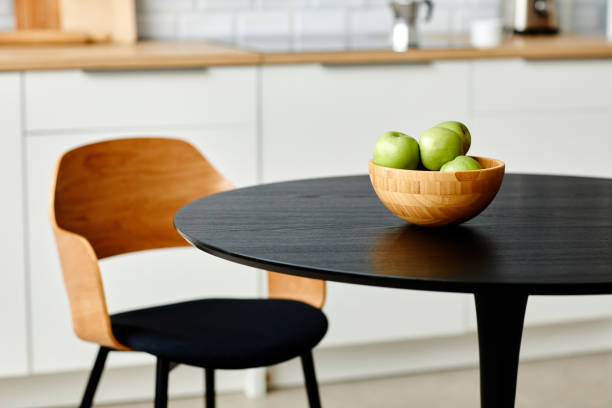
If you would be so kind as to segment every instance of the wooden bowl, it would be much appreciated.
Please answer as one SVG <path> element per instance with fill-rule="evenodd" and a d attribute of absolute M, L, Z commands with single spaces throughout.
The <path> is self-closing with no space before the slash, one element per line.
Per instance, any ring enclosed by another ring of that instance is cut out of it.
<path fill-rule="evenodd" d="M 370 177 L 373 188 L 381 201 L 391 212 L 400 218 L 413 224 L 434 227 L 459 224 L 473 218 L 485 209 L 493 199 L 501 186 L 505 170 L 505 164 L 501 161 L 493 159 L 480 157 L 472 157 L 480 163 L 483 169 L 470 171 L 456 172 L 447 172 L 397 169 L 378 166 L 370 160 L 368 164 Z"/>

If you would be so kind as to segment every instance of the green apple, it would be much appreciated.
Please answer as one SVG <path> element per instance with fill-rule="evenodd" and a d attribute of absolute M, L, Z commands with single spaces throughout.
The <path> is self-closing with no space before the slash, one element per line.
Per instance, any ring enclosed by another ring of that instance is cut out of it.
<path fill-rule="evenodd" d="M 418 142 L 413 138 L 401 132 L 387 132 L 380 136 L 376 143 L 374 148 L 373 159 L 374 164 L 386 167 L 402 169 L 417 169 L 420 159 L 420 154 Z"/>
<path fill-rule="evenodd" d="M 442 127 L 433 127 L 423 132 L 420 137 L 420 146 L 421 160 L 424 166 L 430 170 L 439 170 L 442 165 L 452 160 L 456 157 L 462 154 L 463 142 L 460 136 L 453 131 Z"/>
<path fill-rule="evenodd" d="M 440 169 L 441 172 L 446 172 L 467 171 L 483 169 L 479 162 L 472 158 L 467 156 L 462 155 L 458 156 L 453 160 L 444 164 Z"/>
<path fill-rule="evenodd" d="M 467 127 L 463 123 L 456 121 L 446 121 L 435 126 L 440 127 L 448 129 L 453 131 L 458 134 L 461 138 L 463 143 L 463 149 L 462 154 L 465 155 L 468 151 L 471 145 L 471 135 Z"/>

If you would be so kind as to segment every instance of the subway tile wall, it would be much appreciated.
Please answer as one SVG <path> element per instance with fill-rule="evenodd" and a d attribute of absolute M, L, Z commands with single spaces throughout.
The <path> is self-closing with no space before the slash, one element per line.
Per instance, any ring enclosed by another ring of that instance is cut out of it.
<path fill-rule="evenodd" d="M 388 33 L 392 22 L 392 16 L 387 0 L 137 0 L 139 36 L 144 39 L 209 39 L 238 40 L 258 36 L 274 37 L 279 36 L 288 37 L 374 35 Z M 422 32 L 456 34 L 467 32 L 471 20 L 499 16 L 503 0 L 433 0 L 435 5 L 433 18 L 430 22 L 421 24 Z M 606 0 L 560 0 L 560 20 L 564 31 L 588 34 L 601 34 L 605 33 Z M 13 0 L 0 0 L 0 30 L 13 28 L 12 6 Z"/>

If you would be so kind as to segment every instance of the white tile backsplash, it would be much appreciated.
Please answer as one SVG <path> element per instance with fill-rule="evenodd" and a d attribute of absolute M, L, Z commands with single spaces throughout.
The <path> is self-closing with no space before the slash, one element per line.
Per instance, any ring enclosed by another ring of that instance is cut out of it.
<path fill-rule="evenodd" d="M 248 9 L 252 4 L 254 0 L 196 0 L 196 7 L 201 10 L 212 9 L 220 9 L 233 10 Z"/>
<path fill-rule="evenodd" d="M 334 35 L 378 35 L 389 30 L 392 20 L 388 0 L 136 0 L 140 38 L 149 39 L 212 38 L 226 38 L 243 39 L 251 36 L 290 37 L 295 40 L 303 36 L 310 37 Z M 500 16 L 501 2 L 510 0 L 433 0 L 435 5 L 432 23 L 421 23 L 421 29 L 425 32 L 435 32 L 453 34 L 467 32 L 471 20 Z M 562 30 L 568 32 L 594 34 L 603 34 L 606 26 L 606 0 L 560 0 Z M 0 30 L 13 29 L 12 0 L 0 0 Z"/>
<path fill-rule="evenodd" d="M 285 10 L 274 11 L 260 10 L 259 9 L 246 12 L 239 13 L 237 17 L 236 28 L 237 39 L 242 39 L 252 37 L 287 37 L 291 34 L 290 13 Z"/>
<path fill-rule="evenodd" d="M 176 38 L 177 32 L 177 16 L 169 13 L 165 14 L 141 14 L 138 15 L 137 23 L 140 36 L 147 39 L 156 40 L 167 40 Z"/>
<path fill-rule="evenodd" d="M 180 30 L 179 37 L 183 39 L 211 39 L 232 40 L 234 32 L 234 13 L 227 11 L 212 11 L 210 12 L 200 12 L 188 14 L 180 17 L 179 27 Z"/>
<path fill-rule="evenodd" d="M 296 38 L 304 37 L 329 36 L 344 36 L 346 32 L 347 14 L 344 9 L 308 9 L 294 14 L 293 27 L 293 33 Z"/>
<path fill-rule="evenodd" d="M 390 32 L 393 22 L 393 14 L 390 8 L 385 6 L 378 6 L 376 7 L 360 8 L 354 9 L 349 11 L 349 35 L 361 36 L 372 35 L 378 35 Z"/>
<path fill-rule="evenodd" d="M 455 27 L 451 25 L 454 21 L 451 17 L 452 13 L 450 8 L 441 8 L 434 11 L 430 20 L 426 22 L 426 14 L 425 10 L 421 15 L 420 21 L 418 23 L 419 31 L 426 33 L 442 33 L 448 30 L 448 27 L 453 27 L 453 32 L 456 31 Z"/>
<path fill-rule="evenodd" d="M 14 23 L 13 17 L 10 15 L 0 15 L 0 30 L 9 30 L 13 29 Z"/>
<path fill-rule="evenodd" d="M 356 7 L 365 6 L 367 0 L 312 0 L 313 7 L 321 8 L 332 7 Z"/>
<path fill-rule="evenodd" d="M 280 9 L 305 8 L 312 5 L 312 0 L 253 0 L 256 8 L 271 8 Z"/>
<path fill-rule="evenodd" d="M 188 11 L 193 10 L 195 0 L 136 0 L 136 6 L 140 13 L 147 13 L 153 11 L 160 11 L 164 12 L 175 11 Z"/>
<path fill-rule="evenodd" d="M 12 8 L 13 2 L 11 1 L 3 0 L 5 1 L 0 1 L 0 15 L 5 16 L 9 16 L 12 12 Z"/>

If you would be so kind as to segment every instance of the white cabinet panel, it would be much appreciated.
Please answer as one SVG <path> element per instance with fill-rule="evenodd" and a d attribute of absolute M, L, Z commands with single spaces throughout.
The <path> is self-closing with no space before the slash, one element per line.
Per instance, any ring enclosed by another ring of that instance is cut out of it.
<path fill-rule="evenodd" d="M 386 130 L 401 130 L 418 138 L 422 131 L 444 120 L 466 120 L 468 116 L 468 66 L 463 61 L 431 64 L 327 67 L 318 65 L 263 67 L 262 82 L 263 178 L 266 182 L 289 179 L 361 173 L 365 174 L 375 141 Z M 465 311 L 468 296 L 370 287 L 330 283 L 325 310 L 330 320 L 330 328 L 323 345 L 335 345 L 402 340 L 402 339 L 461 333 L 465 327 Z"/>
<path fill-rule="evenodd" d="M 607 318 L 608 319 L 612 317 L 612 296 L 604 295 L 606 296 L 534 296 L 529 298 L 525 321 L 527 325 L 533 325 L 557 323 L 565 323 L 575 321 L 581 321 Z"/>
<path fill-rule="evenodd" d="M 537 111 L 553 109 L 599 109 L 612 106 L 612 80 L 612 60 L 529 61 L 520 59 L 501 59 L 499 60 L 481 60 L 473 62 L 474 108 L 477 113 L 508 111 Z"/>
<path fill-rule="evenodd" d="M 525 326 L 538 326 L 550 324 L 559 324 L 583 321 L 603 319 L 610 319 L 612 316 L 612 296 L 608 295 L 592 295 L 588 296 L 529 296 L 525 317 Z M 469 326 L 473 329 L 477 328 L 475 308 L 472 303 L 469 309 Z"/>
<path fill-rule="evenodd" d="M 32 72 L 26 73 L 25 89 L 27 113 L 26 127 L 28 131 L 103 128 L 101 129 L 167 125 L 199 125 L 253 122 L 255 118 L 256 67 L 222 67 L 215 68 L 184 70 L 110 72 L 66 71 Z"/>
<path fill-rule="evenodd" d="M 468 65 L 464 62 L 441 62 L 439 63 L 372 66 L 330 67 L 318 65 L 263 67 L 262 81 L 263 179 L 267 181 L 357 173 L 367 173 L 367 164 L 378 136 L 388 130 L 403 131 L 417 138 L 422 131 L 444 120 L 466 120 L 468 115 Z"/>
<path fill-rule="evenodd" d="M 0 183 L 2 190 L 0 201 L 0 221 L 2 228 L 0 240 L 0 320 L 2 327 L 0 338 L 0 376 L 23 375 L 27 373 L 26 304 L 24 253 L 23 209 L 24 205 L 22 190 L 23 181 L 22 174 L 22 145 L 20 79 L 20 73 L 0 73 L 0 138 L 2 145 L 0 159 Z"/>
<path fill-rule="evenodd" d="M 76 146 L 107 138 L 109 134 L 57 135 L 27 136 L 27 141 L 29 240 L 29 254 L 31 275 L 33 370 L 37 373 L 90 368 L 97 347 L 77 339 L 72 331 L 68 306 L 55 245 L 47 216 L 47 206 L 49 187 L 55 162 L 62 153 Z M 101 265 L 110 311 L 114 312 L 142 306 L 200 297 L 223 296 L 240 296 L 249 297 L 257 295 L 258 275 L 253 269 L 221 260 L 191 248 L 181 248 L 125 255 L 101 261 Z M 186 139 L 195 144 L 223 172 L 239 185 L 246 185 L 255 183 L 255 138 L 254 127 L 237 125 L 214 131 L 207 130 L 173 131 L 172 135 Z M 113 353 L 110 365 L 121 365 L 144 361 L 145 357 L 138 353 Z M 150 134 L 146 128 L 136 134 Z"/>
<path fill-rule="evenodd" d="M 472 300 L 470 295 L 383 288 L 328 282 L 327 300 L 324 310 L 329 319 L 329 330 L 322 344 L 324 346 L 361 344 L 458 334 L 466 331 L 465 323 L 466 309 Z"/>
<path fill-rule="evenodd" d="M 612 140 L 610 132 L 607 130 L 612 119 L 612 107 L 609 112 L 591 113 L 574 112 L 562 114 L 550 112 L 537 114 L 513 113 L 478 116 L 471 122 L 473 154 L 496 158 L 506 162 L 506 172 L 527 172 L 545 174 L 556 174 L 612 177 L 612 162 L 609 157 L 612 150 Z"/>

